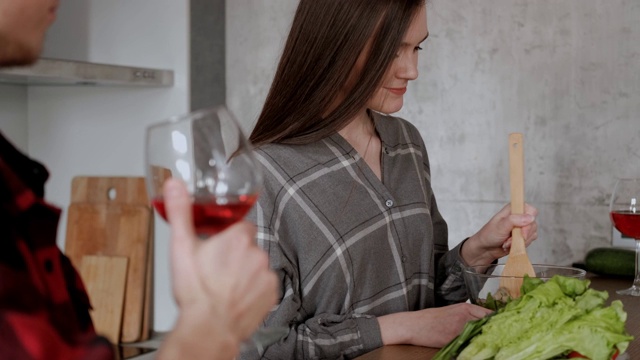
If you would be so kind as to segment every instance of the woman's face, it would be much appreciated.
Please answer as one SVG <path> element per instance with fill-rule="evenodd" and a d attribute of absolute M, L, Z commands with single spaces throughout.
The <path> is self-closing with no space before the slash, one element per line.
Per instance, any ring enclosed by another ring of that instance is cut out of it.
<path fill-rule="evenodd" d="M 426 12 L 426 6 L 422 6 L 412 21 L 404 37 L 396 57 L 389 67 L 384 76 L 380 87 L 376 90 L 371 98 L 367 103 L 367 108 L 382 113 L 393 113 L 401 110 L 403 103 L 403 97 L 406 91 L 407 84 L 411 80 L 415 80 L 418 76 L 418 71 L 417 67 L 419 50 L 421 50 L 420 45 L 426 39 L 428 35 Z"/>

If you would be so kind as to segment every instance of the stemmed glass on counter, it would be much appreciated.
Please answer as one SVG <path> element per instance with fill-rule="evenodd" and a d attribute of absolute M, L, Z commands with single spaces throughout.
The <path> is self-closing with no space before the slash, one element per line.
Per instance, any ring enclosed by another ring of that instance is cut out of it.
<path fill-rule="evenodd" d="M 640 296 L 640 197 L 640 178 L 634 179 L 621 179 L 617 180 L 610 202 L 610 214 L 611 220 L 616 229 L 625 236 L 635 239 L 635 247 L 636 251 L 635 262 L 635 276 L 633 284 L 630 288 L 616 291 L 617 293 L 623 295 Z"/>
<path fill-rule="evenodd" d="M 198 235 L 204 239 L 222 231 L 233 224 L 243 219 L 254 204 L 261 189 L 262 179 L 260 169 L 253 155 L 253 151 L 232 114 L 223 105 L 171 118 L 166 121 L 148 127 L 146 135 L 146 176 L 147 186 L 152 203 L 157 212 L 167 221 L 162 191 L 164 182 L 171 177 L 177 178 L 183 181 L 191 195 L 194 226 Z M 259 329 L 243 347 L 254 345 L 262 353 L 263 347 L 275 342 L 288 332 L 287 328 L 274 327 Z"/>

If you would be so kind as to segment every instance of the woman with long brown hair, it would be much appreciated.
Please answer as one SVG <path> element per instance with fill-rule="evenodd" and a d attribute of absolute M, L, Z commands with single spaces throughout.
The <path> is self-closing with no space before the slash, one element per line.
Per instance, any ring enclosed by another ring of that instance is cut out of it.
<path fill-rule="evenodd" d="M 537 237 L 536 210 L 527 205 L 526 215 L 512 215 L 506 206 L 479 231 L 452 249 L 448 249 L 447 225 L 439 212 L 431 186 L 430 171 L 426 148 L 417 129 L 407 121 L 388 115 L 401 109 L 407 84 L 418 77 L 417 61 L 421 43 L 428 37 L 425 0 L 301 0 L 270 91 L 250 139 L 257 148 L 256 155 L 264 167 L 264 190 L 250 217 L 258 226 L 258 242 L 269 254 L 271 265 L 279 275 L 282 287 L 280 301 L 264 322 L 266 326 L 289 326 L 289 334 L 262 354 L 266 359 L 308 359 L 351 358 L 386 344 L 411 344 L 440 347 L 457 335 L 467 321 L 485 316 L 489 310 L 468 303 L 461 272 L 462 266 L 490 264 L 507 253 L 512 227 L 522 227 L 528 245 Z M 243 359 L 260 357 L 257 353 L 244 353 Z"/>

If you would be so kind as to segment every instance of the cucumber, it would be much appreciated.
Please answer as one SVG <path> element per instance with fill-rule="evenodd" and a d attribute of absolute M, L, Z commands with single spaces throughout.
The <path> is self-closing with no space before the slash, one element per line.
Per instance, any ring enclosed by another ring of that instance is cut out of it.
<path fill-rule="evenodd" d="M 604 275 L 609 275 L 627 277 L 635 277 L 635 251 L 629 249 L 608 247 L 610 248 L 596 248 L 589 251 L 586 256 L 585 261 L 585 267 L 587 271 L 597 274 Z"/>

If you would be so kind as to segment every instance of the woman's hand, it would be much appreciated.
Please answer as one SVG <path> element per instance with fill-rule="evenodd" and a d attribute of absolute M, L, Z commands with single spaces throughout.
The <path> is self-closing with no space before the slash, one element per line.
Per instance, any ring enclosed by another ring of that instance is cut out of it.
<path fill-rule="evenodd" d="M 467 303 L 458 304 L 435 308 L 431 308 L 412 312 L 403 312 L 382 316 L 378 318 L 381 331 L 383 345 L 400 344 L 408 344 L 438 348 L 443 347 L 460 334 L 466 323 L 483 317 L 492 312 L 488 309 Z"/>
<path fill-rule="evenodd" d="M 527 247 L 537 238 L 537 223 L 535 218 L 538 212 L 536 208 L 526 203 L 524 214 L 520 215 L 511 214 L 510 205 L 506 205 L 495 215 L 475 234 L 471 237 L 463 244 L 461 252 L 464 260 L 469 266 L 478 265 L 487 265 L 494 261 L 508 254 L 511 244 L 511 232 L 514 227 L 520 227 Z"/>

